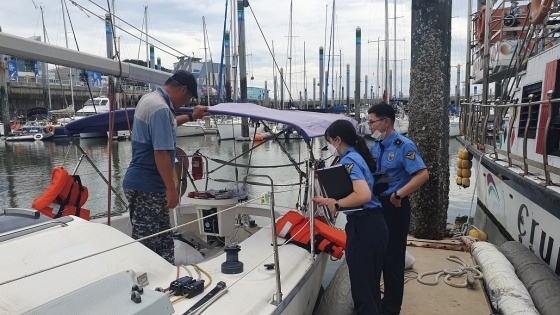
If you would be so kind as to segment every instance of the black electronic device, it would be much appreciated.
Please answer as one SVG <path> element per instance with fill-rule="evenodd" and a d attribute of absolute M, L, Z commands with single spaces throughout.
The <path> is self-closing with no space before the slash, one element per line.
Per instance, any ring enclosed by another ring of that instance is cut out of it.
<path fill-rule="evenodd" d="M 216 208 L 213 208 L 209 209 L 204 209 L 200 211 L 202 211 L 203 219 L 203 225 L 204 233 L 216 234 L 220 234 L 218 221 L 217 210 Z"/>
<path fill-rule="evenodd" d="M 198 295 L 204 291 L 204 280 L 199 280 L 193 282 L 186 286 L 185 294 L 187 294 L 187 298 L 192 298 Z"/>
<path fill-rule="evenodd" d="M 169 290 L 176 296 L 181 296 L 186 294 L 187 292 L 187 288 L 190 284 L 194 282 L 193 278 L 189 276 L 185 276 L 185 277 L 180 278 L 170 283 L 170 284 Z"/>

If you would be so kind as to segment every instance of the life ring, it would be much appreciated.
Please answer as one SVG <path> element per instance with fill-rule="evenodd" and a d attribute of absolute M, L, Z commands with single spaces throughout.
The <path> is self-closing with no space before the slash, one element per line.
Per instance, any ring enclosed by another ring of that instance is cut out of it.
<path fill-rule="evenodd" d="M 36 134 L 32 137 L 36 140 L 40 140 L 43 139 L 43 134 L 39 133 Z"/>
<path fill-rule="evenodd" d="M 49 125 L 45 127 L 45 131 L 48 133 L 53 133 L 55 132 L 55 128 L 51 125 Z"/>
<path fill-rule="evenodd" d="M 547 16 L 552 4 L 552 0 L 532 0 L 531 4 L 530 13 L 530 20 L 531 24 L 536 25 L 541 24 L 545 18 Z"/>
<path fill-rule="evenodd" d="M 477 40 L 481 43 L 485 42 L 484 41 L 484 37 L 486 20 L 486 6 L 482 6 L 480 11 L 480 15 L 478 18 L 476 26 L 477 38 Z"/>

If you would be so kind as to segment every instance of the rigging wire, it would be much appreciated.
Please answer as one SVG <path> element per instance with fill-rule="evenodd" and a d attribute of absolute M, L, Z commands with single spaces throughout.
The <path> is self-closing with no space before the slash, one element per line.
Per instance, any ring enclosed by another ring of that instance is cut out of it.
<path fill-rule="evenodd" d="M 179 53 L 179 55 L 170 52 L 160 47 L 153 45 L 159 50 L 168 54 L 174 57 L 178 58 L 181 56 L 187 56 L 179 51 L 156 39 L 148 35 L 149 38 L 157 42 L 170 49 Z M 90 10 L 86 8 L 75 2 L 75 0 L 70 0 L 72 3 L 83 11 L 84 10 L 88 12 L 92 15 L 103 21 L 106 19 L 96 14 Z M 135 38 L 145 42 L 144 39 L 133 34 L 121 27 L 115 26 L 122 31 Z M 117 16 L 115 16 L 116 18 L 138 31 L 142 34 L 146 34 L 142 31 Z M 98 8 L 100 6 L 91 1 L 93 0 L 87 0 L 95 4 Z M 103 11 L 108 12 L 104 8 L 100 7 Z"/>
<path fill-rule="evenodd" d="M 140 52 L 142 44 L 142 40 L 140 40 L 139 43 L 137 58 L 137 60 L 140 60 Z M 144 24 L 145 20 L 143 16 L 142 24 L 141 28 L 143 29 L 144 28 Z"/>
<path fill-rule="evenodd" d="M 251 5 L 249 5 L 249 8 L 253 16 L 261 34 L 269 52 L 272 57 L 274 64 L 276 68 L 280 73 L 280 68 L 273 53 L 261 27 L 259 22 L 258 21 L 254 12 Z M 290 99 L 292 99 L 291 91 L 289 89 L 284 79 L 283 85 L 287 89 Z"/>

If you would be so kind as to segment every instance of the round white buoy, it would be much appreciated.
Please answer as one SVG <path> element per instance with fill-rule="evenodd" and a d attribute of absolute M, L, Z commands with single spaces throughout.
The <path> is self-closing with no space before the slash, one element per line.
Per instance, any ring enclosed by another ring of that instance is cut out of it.
<path fill-rule="evenodd" d="M 34 135 L 33 138 L 38 141 L 43 139 L 43 135 L 44 134 L 38 133 Z"/>

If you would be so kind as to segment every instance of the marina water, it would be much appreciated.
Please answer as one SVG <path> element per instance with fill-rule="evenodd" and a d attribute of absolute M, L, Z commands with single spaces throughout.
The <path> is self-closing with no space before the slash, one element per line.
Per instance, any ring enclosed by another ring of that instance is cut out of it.
<path fill-rule="evenodd" d="M 1 208 L 12 207 L 30 208 L 33 200 L 41 194 L 50 183 L 51 171 L 54 167 L 62 166 L 72 173 L 81 155 L 80 151 L 65 138 L 52 141 L 17 142 L 11 143 L 4 141 L 0 142 L 1 165 L 0 170 L 0 204 Z M 112 176 L 112 185 L 122 195 L 122 180 L 131 159 L 131 143 L 127 141 L 115 141 L 112 146 L 112 157 L 109 156 L 108 139 L 76 139 L 100 171 L 106 175 L 111 160 Z M 280 144 L 269 141 L 257 148 L 252 153 L 248 153 L 235 160 L 240 164 L 263 165 L 287 165 L 291 163 L 288 158 L 282 151 L 281 145 L 289 152 L 295 161 L 302 161 L 307 158 L 307 146 L 302 140 L 293 140 L 287 141 L 281 140 Z M 220 141 L 217 135 L 177 138 L 177 146 L 183 149 L 188 154 L 193 154 L 198 148 L 203 155 L 211 158 L 229 161 L 240 154 L 249 150 L 253 144 L 249 142 Z M 469 215 L 474 216 L 476 208 L 476 198 L 472 205 L 474 187 L 461 188 L 455 184 L 457 153 L 462 148 L 458 141 L 451 138 L 449 150 L 450 180 L 450 190 L 448 214 L 448 223 L 453 224 L 457 216 Z M 95 214 L 107 211 L 107 185 L 87 161 L 83 160 L 76 173 L 80 176 L 83 183 L 89 189 L 89 197 L 85 207 Z M 209 159 L 210 180 L 209 189 L 235 188 L 235 184 L 213 181 L 217 179 L 242 180 L 247 173 L 247 169 L 225 166 L 215 171 L 219 164 Z M 293 165 L 279 168 L 257 168 L 249 170 L 250 174 L 270 175 L 276 184 L 286 185 L 298 182 L 298 173 Z M 299 185 L 295 186 L 281 186 L 275 188 L 276 207 L 294 209 L 298 201 Z M 340 262 L 329 261 L 323 285 L 328 284 Z M 322 139 L 316 139 L 313 146 L 314 154 L 326 158 L 329 152 L 319 150 L 327 143 Z M 250 198 L 256 198 L 263 192 L 270 191 L 268 186 L 249 186 Z M 113 195 L 112 200 L 112 211 L 125 211 L 125 206 Z M 336 224 L 343 229 L 345 222 L 345 216 L 340 214 Z M 204 190 L 204 180 L 195 181 L 198 189 Z M 193 191 L 192 185 L 189 181 L 187 191 Z M 368 139 L 368 147 L 373 142 Z M 260 181 L 252 177 L 251 181 Z"/>

